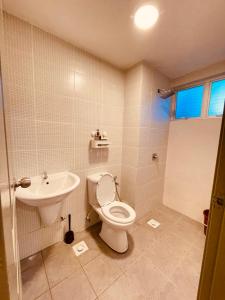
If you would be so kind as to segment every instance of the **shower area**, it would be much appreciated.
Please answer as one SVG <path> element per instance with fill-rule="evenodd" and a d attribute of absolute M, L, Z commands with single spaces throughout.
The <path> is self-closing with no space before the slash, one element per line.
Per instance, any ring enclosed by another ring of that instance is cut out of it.
<path fill-rule="evenodd" d="M 182 291 L 189 282 L 192 287 L 186 291 L 190 300 L 197 294 L 198 281 L 205 238 L 203 231 L 203 209 L 209 209 L 221 122 L 221 118 L 206 118 L 206 106 L 202 118 L 175 120 L 175 95 L 181 88 L 185 88 L 187 83 L 201 78 L 201 73 L 196 72 L 189 76 L 171 80 L 146 62 L 141 62 L 125 72 L 45 31 L 34 25 L 5 11 L 1 11 L 1 60 L 3 95 L 1 102 L 1 163 L 5 164 L 0 173 L 2 211 L 6 249 L 8 277 L 12 287 L 11 299 L 22 299 L 22 289 L 24 299 L 72 299 L 65 293 L 69 286 L 61 287 L 75 268 L 67 248 L 64 251 L 63 240 L 67 225 L 67 215 L 71 214 L 72 224 L 76 242 L 85 238 L 90 249 L 89 253 L 78 261 L 89 281 L 83 288 L 89 290 L 88 299 L 117 299 L 113 291 L 118 290 L 129 298 L 128 291 L 124 291 L 122 285 L 126 286 L 126 276 L 135 272 L 135 261 L 142 260 L 142 269 L 136 269 L 141 279 L 145 264 L 144 257 L 152 257 L 159 273 L 157 278 L 165 277 L 162 290 L 169 294 L 178 293 L 174 299 L 181 299 Z M 130 250 L 120 258 L 101 243 L 96 235 L 99 220 L 97 215 L 88 204 L 87 176 L 102 171 L 116 175 L 119 183 L 119 193 L 122 200 L 135 209 L 137 220 L 129 234 L 131 239 Z M 36 208 L 25 204 L 16 199 L 15 192 L 11 187 L 14 179 L 18 180 L 24 177 L 42 176 L 43 172 L 50 174 L 68 171 L 79 176 L 80 184 L 66 199 L 56 221 L 49 225 L 44 225 Z M 106 132 L 111 146 L 107 149 L 94 149 L 90 147 L 91 133 L 97 129 Z M 108 270 L 108 265 L 118 266 L 103 284 L 97 281 L 94 260 L 99 260 L 104 255 L 108 257 L 99 265 Z M 161 224 L 158 229 L 151 228 L 146 222 L 153 218 Z M 113 290 L 112 283 L 121 276 L 122 280 Z M 86 280 L 79 274 L 80 282 L 73 285 L 77 287 Z M 208 89 L 204 90 L 205 105 L 207 105 Z M 67 253 L 70 260 L 64 266 L 63 262 Z M 57 274 L 61 263 L 63 272 Z M 183 267 L 188 271 L 181 276 Z M 167 285 L 171 281 L 178 286 Z M 167 279 L 168 271 L 172 277 Z M 204 85 L 209 85 L 208 78 Z M 142 287 L 147 293 L 147 287 Z M 154 282 L 156 289 L 158 282 Z"/>

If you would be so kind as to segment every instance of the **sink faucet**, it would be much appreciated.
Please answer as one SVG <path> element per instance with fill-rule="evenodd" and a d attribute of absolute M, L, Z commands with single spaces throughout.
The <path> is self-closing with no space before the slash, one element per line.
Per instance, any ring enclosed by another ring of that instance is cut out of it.
<path fill-rule="evenodd" d="M 42 174 L 42 178 L 43 180 L 47 180 L 48 178 L 47 172 L 45 170 Z"/>

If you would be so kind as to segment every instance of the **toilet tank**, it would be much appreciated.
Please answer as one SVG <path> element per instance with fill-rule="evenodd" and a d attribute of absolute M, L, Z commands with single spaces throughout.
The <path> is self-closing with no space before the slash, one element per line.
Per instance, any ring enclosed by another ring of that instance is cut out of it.
<path fill-rule="evenodd" d="M 95 206 L 99 206 L 96 196 L 96 190 L 97 184 L 100 179 L 102 175 L 106 174 L 108 172 L 100 172 L 98 173 L 97 173 L 87 176 L 88 184 L 88 200 L 90 204 Z"/>

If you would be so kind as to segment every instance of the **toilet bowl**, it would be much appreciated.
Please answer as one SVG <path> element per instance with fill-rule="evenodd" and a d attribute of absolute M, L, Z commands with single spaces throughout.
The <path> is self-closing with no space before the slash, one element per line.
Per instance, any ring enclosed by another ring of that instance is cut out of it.
<path fill-rule="evenodd" d="M 114 250 L 120 253 L 127 251 L 128 247 L 127 231 L 129 227 L 133 224 L 136 218 L 136 214 L 133 208 L 127 204 L 116 199 L 116 189 L 115 182 L 113 176 L 109 173 L 103 172 L 88 176 L 88 188 L 89 202 L 93 208 L 98 214 L 102 223 L 102 228 L 100 234 L 99 234 L 102 239 L 106 243 Z"/>

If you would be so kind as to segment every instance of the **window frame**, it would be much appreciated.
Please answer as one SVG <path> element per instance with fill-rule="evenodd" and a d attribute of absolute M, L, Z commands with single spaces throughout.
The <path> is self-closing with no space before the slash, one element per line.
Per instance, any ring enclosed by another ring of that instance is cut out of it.
<path fill-rule="evenodd" d="M 201 106 L 201 112 L 200 117 L 192 117 L 180 118 L 176 118 L 176 113 L 177 101 L 177 91 L 175 94 L 175 105 L 174 116 L 175 120 L 182 120 L 193 119 L 197 119 L 202 117 L 202 108 L 204 104 L 205 87 L 206 86 L 202 83 L 200 83 L 198 84 L 186 87 L 183 88 L 178 91 L 178 92 L 181 91 L 186 90 L 197 87 L 203 86 L 203 96 Z"/>
<path fill-rule="evenodd" d="M 212 83 L 215 82 L 225 80 L 225 77 L 218 79 L 214 79 L 210 81 L 210 91 L 209 95 L 208 104 L 207 114 L 208 118 L 222 118 L 223 114 L 219 115 L 209 116 L 209 109 L 211 94 L 212 87 Z"/>
<path fill-rule="evenodd" d="M 177 91 L 182 90 L 184 90 L 190 88 L 199 86 L 203 85 L 204 89 L 202 102 L 201 113 L 200 117 L 184 118 L 176 118 L 176 114 L 177 92 L 171 98 L 171 115 L 170 120 L 173 121 L 195 120 L 202 119 L 215 119 L 222 118 L 222 115 L 214 116 L 209 116 L 208 114 L 210 102 L 211 92 L 212 83 L 216 81 L 224 80 L 225 79 L 225 75 L 221 75 L 223 76 L 216 76 L 212 78 L 209 80 L 202 81 L 200 80 L 194 84 L 183 84 L 181 88 Z"/>

